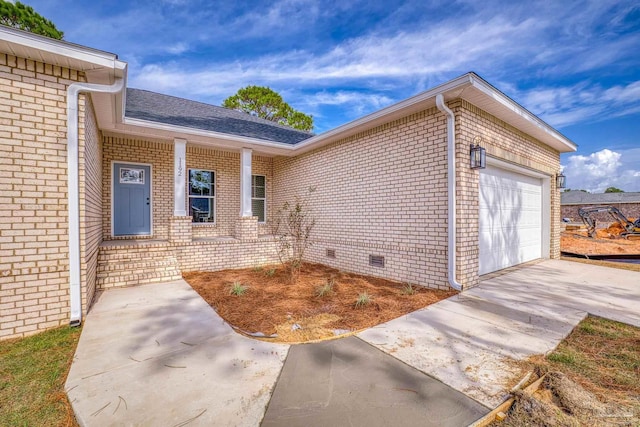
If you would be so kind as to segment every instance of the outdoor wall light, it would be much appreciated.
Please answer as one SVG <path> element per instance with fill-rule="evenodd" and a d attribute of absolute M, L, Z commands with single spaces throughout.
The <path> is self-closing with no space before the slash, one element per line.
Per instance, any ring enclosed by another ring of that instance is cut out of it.
<path fill-rule="evenodd" d="M 471 169 L 482 169 L 486 168 L 486 150 L 479 145 L 471 144 L 470 149 L 470 165 Z"/>
<path fill-rule="evenodd" d="M 556 176 L 556 181 L 557 187 L 558 189 L 562 189 L 566 188 L 566 179 L 565 175 L 561 172 Z"/>

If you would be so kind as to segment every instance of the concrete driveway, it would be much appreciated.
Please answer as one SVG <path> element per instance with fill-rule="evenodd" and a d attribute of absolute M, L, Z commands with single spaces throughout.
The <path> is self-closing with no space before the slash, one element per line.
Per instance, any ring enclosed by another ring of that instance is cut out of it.
<path fill-rule="evenodd" d="M 483 280 L 479 286 L 436 304 L 360 333 L 359 337 L 386 352 L 490 407 L 494 407 L 503 400 L 507 392 L 507 384 L 516 372 L 508 361 L 524 359 L 535 354 L 544 354 L 554 349 L 588 313 L 627 323 L 640 327 L 640 273 L 558 260 L 547 260 L 494 278 Z"/>
<path fill-rule="evenodd" d="M 341 410 L 350 415 L 365 414 L 351 418 L 352 425 L 386 425 L 401 404 L 412 417 L 408 422 L 417 425 L 447 419 L 450 425 L 466 424 L 488 410 L 476 402 L 492 407 L 503 399 L 512 370 L 507 361 L 552 350 L 588 312 L 639 326 L 640 273 L 554 260 L 548 260 L 483 282 L 477 288 L 361 333 L 354 337 L 322 344 L 291 347 L 248 339 L 234 333 L 184 281 L 105 291 L 89 313 L 65 387 L 81 426 L 129 425 L 221 425 L 256 426 L 263 420 L 269 425 L 286 425 L 295 419 L 304 426 L 305 404 L 321 419 L 336 421 L 335 411 Z M 294 381 L 302 378 L 301 393 L 291 393 Z M 377 417 L 371 417 L 366 408 L 375 405 Z M 378 371 L 380 378 L 369 374 Z"/>

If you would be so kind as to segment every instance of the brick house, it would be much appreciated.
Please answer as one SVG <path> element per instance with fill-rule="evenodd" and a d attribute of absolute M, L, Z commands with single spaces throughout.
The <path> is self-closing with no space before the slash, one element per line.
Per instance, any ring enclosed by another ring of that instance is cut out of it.
<path fill-rule="evenodd" d="M 108 53 L 0 26 L 0 217 L 0 338 L 17 337 L 66 323 L 78 324 L 90 308 L 97 290 L 180 278 L 180 272 L 254 266 L 277 261 L 268 223 L 279 205 L 315 186 L 311 201 L 317 221 L 307 259 L 343 269 L 437 288 L 477 286 L 479 275 L 538 258 L 559 257 L 560 199 L 556 184 L 560 153 L 576 150 L 573 143 L 472 72 L 420 94 L 319 135 L 311 135 L 219 107 L 126 87 L 127 64 Z M 470 169 L 470 144 L 480 144 L 487 152 L 487 169 Z"/>
<path fill-rule="evenodd" d="M 613 206 L 619 209 L 626 217 L 635 219 L 640 217 L 640 192 L 599 193 L 589 193 L 577 190 L 561 192 L 561 218 L 569 218 L 573 221 L 580 222 L 581 220 L 578 210 L 585 207 L 592 206 Z M 611 223 L 612 219 L 610 215 L 606 213 L 595 213 L 590 216 L 597 221 L 606 224 Z"/>

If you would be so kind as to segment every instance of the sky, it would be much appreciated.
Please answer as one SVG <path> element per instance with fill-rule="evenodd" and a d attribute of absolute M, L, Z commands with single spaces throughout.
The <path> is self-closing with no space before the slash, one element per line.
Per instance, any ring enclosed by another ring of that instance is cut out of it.
<path fill-rule="evenodd" d="M 467 73 L 473 71 L 576 143 L 579 151 L 560 156 L 568 188 L 600 192 L 611 186 L 627 191 L 640 191 L 640 1 L 592 1 L 436 0 L 398 1 L 380 0 L 252 0 L 138 0 L 132 1 L 24 0 L 63 31 L 67 41 L 115 53 L 129 65 L 128 86 L 219 105 L 240 88 L 249 85 L 268 86 L 280 93 L 291 106 L 314 117 L 315 133 L 321 133 Z"/>

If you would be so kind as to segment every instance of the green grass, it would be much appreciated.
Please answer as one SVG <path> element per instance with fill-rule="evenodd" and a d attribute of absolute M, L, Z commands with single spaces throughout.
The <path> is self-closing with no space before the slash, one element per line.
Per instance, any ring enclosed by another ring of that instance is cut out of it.
<path fill-rule="evenodd" d="M 640 402 L 640 329 L 629 325 L 594 316 L 589 316 L 577 326 L 571 334 L 558 346 L 556 350 L 546 357 L 551 369 L 559 370 L 568 374 L 601 397 L 610 397 L 615 396 L 623 400 L 628 397 L 630 401 Z"/>
<path fill-rule="evenodd" d="M 58 426 L 77 425 L 74 418 L 64 390 L 64 384 L 80 334 L 81 328 L 64 327 L 47 331 L 30 337 L 14 340 L 0 341 L 0 426 Z"/>

